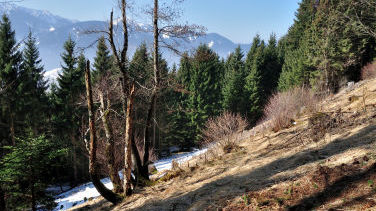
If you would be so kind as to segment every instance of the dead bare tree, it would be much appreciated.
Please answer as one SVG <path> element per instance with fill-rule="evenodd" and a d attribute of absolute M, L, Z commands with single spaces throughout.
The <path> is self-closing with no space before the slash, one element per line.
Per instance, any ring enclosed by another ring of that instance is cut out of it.
<path fill-rule="evenodd" d="M 197 37 L 203 35 L 205 31 L 204 27 L 196 25 L 180 24 L 177 21 L 180 15 L 178 9 L 174 7 L 174 4 L 181 3 L 185 0 L 176 0 L 172 1 L 172 5 L 164 5 L 160 8 L 159 0 L 154 0 L 154 4 L 152 10 L 147 11 L 148 14 L 152 15 L 153 19 L 153 74 L 154 72 L 153 81 L 153 86 L 148 110 L 146 123 L 144 133 L 144 149 L 143 164 L 140 170 L 141 176 L 147 179 L 149 178 L 148 166 L 150 162 L 149 159 L 149 152 L 151 147 L 154 147 L 151 141 L 151 136 L 150 132 L 152 128 L 152 123 L 156 124 L 155 114 L 158 96 L 161 88 L 161 83 L 159 53 L 159 49 L 162 42 L 162 46 L 179 54 L 179 50 L 175 46 L 179 46 L 179 41 L 192 37 Z M 173 43 L 169 43 L 160 37 L 164 35 L 172 38 Z M 153 140 L 155 145 L 155 134 Z"/>
<path fill-rule="evenodd" d="M 95 117 L 93 103 L 93 99 L 91 82 L 90 69 L 90 63 L 88 60 L 87 63 L 85 73 L 85 80 L 87 97 L 87 101 L 89 116 L 90 139 L 89 165 L 89 170 L 90 176 L 95 187 L 100 194 L 107 200 L 114 204 L 119 203 L 122 199 L 122 197 L 116 193 L 113 192 L 105 187 L 103 183 L 100 180 L 100 175 L 98 171 L 97 154 L 97 142 L 95 124 Z"/>
<path fill-rule="evenodd" d="M 109 70 L 96 79 L 92 88 L 93 96 L 93 104 L 97 104 L 98 109 L 95 111 L 98 117 L 97 117 L 95 122 L 97 127 L 97 144 L 98 148 L 97 155 L 97 159 L 99 171 L 103 174 L 108 174 L 114 188 L 114 192 L 119 193 L 123 193 L 123 184 L 118 172 L 124 167 L 124 144 L 124 140 L 121 135 L 114 135 L 117 134 L 122 134 L 124 126 L 124 116 L 116 110 L 116 105 L 121 99 L 121 94 L 119 90 L 120 84 L 117 78 L 112 76 L 112 74 Z M 86 139 L 90 131 L 87 127 L 83 126 L 81 130 L 81 135 L 85 145 L 86 151 L 90 152 L 89 141 Z M 80 105 L 86 103 L 86 96 L 81 96 Z M 85 125 L 84 120 L 82 120 L 82 125 Z"/>
<path fill-rule="evenodd" d="M 108 92 L 107 91 L 106 97 L 107 101 L 106 104 L 105 104 L 103 91 L 99 91 L 100 107 L 100 111 L 102 118 L 102 122 L 105 133 L 106 139 L 106 152 L 105 154 L 107 158 L 108 162 L 109 175 L 114 187 L 113 191 L 117 193 L 119 193 L 123 192 L 122 183 L 118 173 L 118 171 L 115 164 L 115 148 L 114 144 L 115 144 L 114 136 L 111 123 L 109 120 L 109 115 L 111 103 L 108 96 Z"/>
<path fill-rule="evenodd" d="M 113 11 L 111 12 L 108 32 L 106 33 L 110 44 L 117 68 L 120 70 L 122 77 L 121 83 L 122 87 L 122 98 L 123 107 L 128 109 L 123 109 L 126 113 L 125 126 L 124 130 L 125 138 L 125 157 L 124 164 L 125 168 L 124 173 L 124 193 L 129 196 L 132 192 L 131 187 L 132 180 L 131 182 L 132 152 L 132 135 L 133 123 L 132 119 L 133 100 L 133 93 L 135 88 L 134 81 L 129 76 L 126 57 L 128 49 L 128 36 L 127 13 L 127 0 L 122 0 L 118 3 L 120 3 L 121 17 L 121 21 L 123 33 L 123 43 L 122 47 L 118 50 L 115 43 L 114 34 L 114 30 Z"/>

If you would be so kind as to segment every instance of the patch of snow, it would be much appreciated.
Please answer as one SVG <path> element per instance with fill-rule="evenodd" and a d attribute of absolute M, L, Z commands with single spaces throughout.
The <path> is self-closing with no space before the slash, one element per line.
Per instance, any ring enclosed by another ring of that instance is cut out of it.
<path fill-rule="evenodd" d="M 44 73 L 44 77 L 48 82 L 49 84 L 55 81 L 56 81 L 57 77 L 58 77 L 60 72 L 61 72 L 62 68 L 57 68 L 49 71 L 47 71 Z"/>
<path fill-rule="evenodd" d="M 56 30 L 54 27 L 50 27 L 49 31 L 52 32 Z"/>
<path fill-rule="evenodd" d="M 169 39 L 171 37 L 167 34 L 165 33 L 161 36 L 165 39 Z"/>
<path fill-rule="evenodd" d="M 113 21 L 113 25 L 118 25 L 122 20 L 123 19 L 119 17 L 114 20 Z"/>
<path fill-rule="evenodd" d="M 191 41 L 193 41 L 197 39 L 197 36 L 192 36 L 194 37 L 190 36 L 187 38 Z"/>
<path fill-rule="evenodd" d="M 207 149 L 203 149 L 201 150 L 197 150 L 193 152 L 178 154 L 171 156 L 171 157 L 159 160 L 154 163 L 155 166 L 158 171 L 169 170 L 172 168 L 172 160 L 174 160 L 180 164 L 185 162 L 193 158 L 194 157 L 204 153 L 208 150 Z"/>
<path fill-rule="evenodd" d="M 214 41 L 212 41 L 208 43 L 208 47 L 211 48 L 213 47 L 214 43 Z"/>
<path fill-rule="evenodd" d="M 79 186 L 61 194 L 56 197 L 55 202 L 57 203 L 57 207 L 53 210 L 55 211 L 62 210 L 66 210 L 72 207 L 83 203 L 90 198 L 96 198 L 100 196 L 100 194 L 99 193 L 91 182 L 90 182 L 83 185 Z M 110 189 L 114 188 L 109 178 L 105 178 L 100 181 L 109 189 Z"/>
<path fill-rule="evenodd" d="M 96 198 L 100 196 L 100 195 L 94 186 L 91 182 L 82 185 L 74 188 L 66 192 L 60 194 L 55 197 L 55 202 L 57 203 L 57 207 L 53 210 L 55 211 L 62 210 L 66 210 L 72 207 L 83 203 L 91 198 Z M 154 163 L 154 164 L 158 171 L 167 170 L 171 169 L 172 165 L 172 161 L 174 160 L 179 163 L 183 163 L 193 158 L 192 157 L 205 153 L 208 149 L 197 150 L 191 152 L 174 155 L 168 158 L 160 160 Z M 105 178 L 100 181 L 108 188 L 112 190 L 113 186 L 109 178 Z M 122 179 L 123 176 L 121 172 L 118 173 Z M 48 73 L 52 71 L 46 72 Z"/>

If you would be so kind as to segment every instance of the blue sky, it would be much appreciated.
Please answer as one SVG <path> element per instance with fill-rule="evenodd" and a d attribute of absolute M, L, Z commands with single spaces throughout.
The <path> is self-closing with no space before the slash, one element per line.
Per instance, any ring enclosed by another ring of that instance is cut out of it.
<path fill-rule="evenodd" d="M 238 43 L 250 43 L 253 37 L 258 33 L 266 40 L 273 31 L 279 37 L 286 33 L 290 25 L 292 25 L 298 5 L 301 0 L 186 0 L 181 7 L 183 10 L 184 16 L 181 21 L 203 25 L 208 29 L 208 32 L 216 32 Z M 48 10 L 52 13 L 66 18 L 78 20 L 107 20 L 110 12 L 112 8 L 116 8 L 116 0 L 25 0 L 17 4 L 23 6 L 36 9 Z M 135 19 L 139 18 L 137 14 L 140 14 L 140 9 L 146 4 L 151 4 L 153 0 L 131 0 L 138 3 L 133 12 Z"/>

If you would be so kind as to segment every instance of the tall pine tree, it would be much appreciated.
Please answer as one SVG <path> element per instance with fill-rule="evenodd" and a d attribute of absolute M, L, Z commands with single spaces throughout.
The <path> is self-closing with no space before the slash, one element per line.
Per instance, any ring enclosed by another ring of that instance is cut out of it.
<path fill-rule="evenodd" d="M 190 75 L 191 78 L 189 91 L 190 89 L 189 103 L 190 115 L 193 126 L 193 128 L 198 136 L 204 124 L 209 117 L 217 116 L 221 110 L 221 84 L 222 76 L 224 71 L 220 61 L 218 55 L 213 51 L 206 45 L 200 45 L 197 49 L 195 54 L 192 60 L 192 67 Z M 196 141 L 201 138 L 197 137 Z"/>
<path fill-rule="evenodd" d="M 16 123 L 17 113 L 20 109 L 17 103 L 17 99 L 19 92 L 17 92 L 19 85 L 21 82 L 19 79 L 19 74 L 22 67 L 22 54 L 18 49 L 18 45 L 15 38 L 15 32 L 12 30 L 11 25 L 9 18 L 5 15 L 3 15 L 2 20 L 0 24 L 0 82 L 1 90 L 4 90 L 1 96 L 0 100 L 1 108 L 1 114 L 3 122 L 8 126 L 1 130 L 3 139 L 2 143 L 6 145 L 10 144 L 15 145 L 16 129 Z"/>
<path fill-rule="evenodd" d="M 73 183 L 77 183 L 79 179 L 78 175 L 79 171 L 78 166 L 78 144 L 82 142 L 78 142 L 79 132 L 83 111 L 76 104 L 77 99 L 84 90 L 83 76 L 84 72 L 83 64 L 84 58 L 82 54 L 79 58 L 80 64 L 78 67 L 77 64 L 78 60 L 75 54 L 75 48 L 76 44 L 70 36 L 64 45 L 64 51 L 62 55 L 63 64 L 62 65 L 62 72 L 57 79 L 58 83 L 58 88 L 56 91 L 57 99 L 57 107 L 59 111 L 55 127 L 61 128 L 59 137 L 63 140 L 70 140 L 70 143 L 65 144 L 71 148 L 72 161 L 71 161 L 73 170 L 72 173 L 72 179 Z"/>
<path fill-rule="evenodd" d="M 44 71 L 36 44 L 36 39 L 33 37 L 31 32 L 30 32 L 25 43 L 25 47 L 23 51 L 23 67 L 20 76 L 22 82 L 19 89 L 20 93 L 20 99 L 18 100 L 23 106 L 23 110 L 19 112 L 24 116 L 23 121 L 25 122 L 27 129 L 28 127 L 35 136 L 42 134 L 46 130 L 45 126 L 46 116 L 49 102 L 46 93 L 47 88 L 47 83 L 43 77 Z"/>
<path fill-rule="evenodd" d="M 240 46 L 230 55 L 225 65 L 226 69 L 223 88 L 222 89 L 223 99 L 222 103 L 223 105 L 223 109 L 236 113 L 240 113 L 244 115 L 246 114 L 247 106 L 247 100 L 244 91 L 245 80 L 246 76 L 243 58 L 244 56 L 241 50 Z"/>
<path fill-rule="evenodd" d="M 263 41 L 257 42 L 260 40 L 256 37 L 253 43 L 246 62 L 246 66 L 249 73 L 246 79 L 245 85 L 246 95 L 248 98 L 249 107 L 248 108 L 247 116 L 251 125 L 255 125 L 262 115 L 263 105 L 265 101 L 265 97 L 263 88 L 262 83 L 262 79 L 263 73 L 261 69 L 264 63 L 264 57 L 265 45 Z M 254 50 L 254 52 L 251 51 Z"/>
<path fill-rule="evenodd" d="M 106 41 L 104 37 L 102 35 L 98 41 L 97 49 L 96 53 L 96 57 L 94 59 L 94 65 L 93 63 L 94 70 L 92 75 L 94 80 L 98 80 L 101 76 L 107 72 L 112 70 L 113 68 L 113 60 L 109 50 L 106 44 Z"/>

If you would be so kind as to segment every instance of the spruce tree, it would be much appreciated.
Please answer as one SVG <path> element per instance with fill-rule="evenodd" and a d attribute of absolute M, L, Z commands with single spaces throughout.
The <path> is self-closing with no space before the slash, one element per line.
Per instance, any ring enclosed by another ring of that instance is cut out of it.
<path fill-rule="evenodd" d="M 261 44 L 261 40 L 260 35 L 257 34 L 253 39 L 251 47 L 247 55 L 245 65 L 246 72 L 249 73 L 251 70 L 253 65 L 253 61 L 258 48 L 259 48 L 260 44 Z"/>
<path fill-rule="evenodd" d="M 182 56 L 180 62 L 180 67 L 177 75 L 177 79 L 185 90 L 189 92 L 189 88 L 191 80 L 191 68 L 192 64 L 191 63 L 191 59 L 186 51 Z"/>
<path fill-rule="evenodd" d="M 15 32 L 12 30 L 11 25 L 9 18 L 5 15 L 3 15 L 2 20 L 0 24 L 0 82 L 1 90 L 4 90 L 2 94 L 0 99 L 1 111 L 1 117 L 4 123 L 5 123 L 9 126 L 5 130 L 1 130 L 2 132 L 3 144 L 6 145 L 10 144 L 15 145 L 16 128 L 16 124 L 17 112 L 21 109 L 17 106 L 21 106 L 17 102 L 19 92 L 17 92 L 19 85 L 21 82 L 19 79 L 19 74 L 22 67 L 22 55 L 18 48 L 15 37 Z"/>
<path fill-rule="evenodd" d="M 201 135 L 200 134 L 201 130 L 204 124 L 209 117 L 217 116 L 221 110 L 221 78 L 224 71 L 220 61 L 218 55 L 211 50 L 208 46 L 204 45 L 200 45 L 197 49 L 195 54 L 192 60 L 191 79 L 190 86 L 189 90 L 190 90 L 189 102 L 190 116 L 196 135 Z M 196 140 L 198 141 L 200 138 L 198 136 Z"/>
<path fill-rule="evenodd" d="M 113 68 L 113 60 L 109 50 L 106 44 L 106 41 L 103 35 L 98 41 L 97 49 L 96 53 L 96 57 L 94 59 L 94 65 L 93 63 L 94 70 L 92 75 L 94 80 L 98 80 L 101 76 L 107 72 L 112 70 Z"/>
<path fill-rule="evenodd" d="M 19 92 L 17 92 L 20 83 L 19 74 L 22 63 L 22 56 L 18 48 L 15 37 L 15 32 L 12 30 L 9 18 L 4 14 L 0 23 L 0 88 L 1 92 L 0 99 L 0 122 L 2 122 L 2 128 L 0 131 L 0 160 L 8 151 L 2 147 L 10 145 L 16 146 L 16 141 L 17 129 L 16 123 L 18 111 L 22 110 L 17 106 L 21 106 L 17 102 Z M 6 209 L 5 203 L 9 200 L 5 199 L 8 191 L 4 188 L 5 182 L 0 181 L 0 209 Z M 4 167 L 0 164 L 0 172 Z"/>
<path fill-rule="evenodd" d="M 152 71 L 152 67 L 151 58 L 147 50 L 146 44 L 141 44 L 136 50 L 129 64 L 129 69 L 130 77 L 144 87 L 149 87 L 151 82 Z M 142 133 L 143 129 L 145 125 L 145 117 L 147 114 L 147 106 L 149 99 L 143 88 L 141 88 L 136 90 L 134 112 L 134 116 L 135 122 L 134 127 L 135 133 Z"/>
<path fill-rule="evenodd" d="M 147 47 L 145 43 L 143 43 L 137 48 L 131 61 L 129 65 L 130 76 L 141 84 L 145 86 L 150 80 L 152 76 L 152 60 L 147 50 Z"/>
<path fill-rule="evenodd" d="M 290 28 L 288 32 L 284 39 L 285 44 L 284 49 L 285 53 L 283 66 L 278 85 L 278 89 L 282 91 L 290 88 L 296 86 L 305 85 L 309 85 L 310 74 L 313 70 L 310 60 L 307 55 L 312 45 L 310 38 L 311 33 L 310 28 L 315 17 L 317 5 L 318 1 L 314 0 L 304 0 L 299 4 L 299 8 L 296 14 L 296 17 L 294 23 Z"/>
<path fill-rule="evenodd" d="M 56 144 L 48 140 L 43 136 L 41 136 L 37 138 L 30 137 L 18 141 L 16 146 L 6 147 L 9 152 L 0 162 L 0 182 L 8 194 L 7 201 L 7 208 L 10 210 L 35 210 L 39 209 L 51 210 L 55 207 L 54 198 L 46 192 L 46 189 L 52 182 L 51 178 L 54 177 L 53 173 L 53 168 L 60 158 L 65 152 L 65 150 L 57 148 Z"/>
<path fill-rule="evenodd" d="M 265 57 L 263 67 L 261 67 L 262 71 L 262 84 L 264 92 L 266 99 L 276 90 L 282 67 L 281 61 L 279 57 L 277 43 L 276 35 L 272 34 L 269 39 L 267 46 L 265 49 L 264 56 Z"/>
<path fill-rule="evenodd" d="M 72 156 L 73 180 L 72 178 L 73 183 L 78 182 L 78 160 L 77 156 L 78 154 L 77 147 L 80 142 L 77 141 L 81 121 L 81 117 L 83 113 L 82 108 L 81 109 L 76 106 L 76 102 L 80 94 L 84 92 L 83 75 L 83 62 L 84 58 L 81 54 L 80 59 L 80 65 L 76 66 L 78 60 L 75 54 L 75 48 L 76 44 L 71 37 L 64 43 L 64 51 L 62 55 L 63 64 L 62 65 L 62 72 L 57 79 L 58 84 L 57 95 L 57 110 L 59 110 L 58 116 L 55 123 L 60 129 L 60 136 L 62 140 L 70 140 L 72 143 L 66 143 L 71 149 Z"/>
<path fill-rule="evenodd" d="M 246 108 L 247 100 L 245 96 L 244 90 L 245 80 L 246 76 L 245 71 L 243 59 L 244 56 L 241 50 L 240 46 L 230 55 L 225 65 L 226 69 L 224 83 L 222 90 L 223 98 L 223 109 L 236 113 L 240 113 L 244 115 L 246 112 Z"/>
<path fill-rule="evenodd" d="M 194 145 L 194 133 L 195 133 L 192 129 L 193 124 L 190 119 L 188 106 L 190 78 L 191 59 L 187 53 L 184 53 L 180 60 L 180 66 L 176 74 L 172 74 L 172 79 L 173 83 L 172 88 L 172 92 L 169 99 L 171 110 L 169 116 L 169 122 L 170 126 L 169 130 L 169 134 L 166 141 L 171 144 L 177 144 L 184 148 L 188 148 Z"/>
<path fill-rule="evenodd" d="M 25 43 L 25 47 L 23 51 L 23 67 L 20 76 L 22 82 L 19 89 L 20 93 L 20 98 L 18 101 L 23 104 L 23 109 L 20 113 L 25 116 L 23 120 L 34 135 L 38 135 L 42 133 L 45 127 L 46 115 L 46 111 L 48 107 L 48 99 L 46 93 L 47 87 L 47 83 L 43 77 L 44 71 L 36 44 L 36 40 L 30 32 Z"/>
<path fill-rule="evenodd" d="M 256 49 L 255 53 L 253 56 L 253 61 L 247 60 L 246 66 L 251 68 L 249 73 L 247 77 L 246 76 L 245 88 L 248 98 L 249 107 L 248 108 L 247 116 L 251 125 L 255 125 L 262 115 L 263 110 L 263 106 L 265 102 L 265 98 L 264 91 L 262 85 L 262 70 L 261 68 L 264 63 L 264 57 L 265 45 L 263 40 L 260 45 Z"/>

